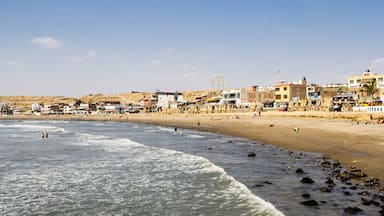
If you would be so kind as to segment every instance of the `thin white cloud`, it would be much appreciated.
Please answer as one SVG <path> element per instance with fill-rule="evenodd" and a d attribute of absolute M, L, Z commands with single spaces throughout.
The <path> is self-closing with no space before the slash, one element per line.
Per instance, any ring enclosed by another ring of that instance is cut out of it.
<path fill-rule="evenodd" d="M 8 65 L 13 66 L 15 66 L 19 64 L 20 63 L 14 60 L 12 60 L 8 62 Z"/>
<path fill-rule="evenodd" d="M 187 64 L 183 64 L 182 67 L 184 71 L 184 76 L 188 77 L 192 77 L 196 76 L 196 73 L 198 69 L 197 66 L 194 65 L 189 63 L 185 63 Z"/>
<path fill-rule="evenodd" d="M 378 59 L 372 60 L 372 63 L 379 64 L 383 64 L 384 62 L 384 57 Z"/>
<path fill-rule="evenodd" d="M 90 50 L 86 52 L 87 57 L 93 58 L 94 57 L 98 56 L 99 55 L 98 52 L 97 52 L 94 50 Z"/>
<path fill-rule="evenodd" d="M 65 60 L 70 63 L 73 64 L 79 64 L 83 62 L 85 60 L 81 57 L 74 56 L 70 56 L 65 59 Z"/>
<path fill-rule="evenodd" d="M 160 59 L 154 59 L 150 61 L 149 64 L 152 65 L 160 65 L 164 64 L 164 61 Z"/>
<path fill-rule="evenodd" d="M 175 48 L 171 46 L 169 46 L 165 48 L 164 47 L 163 52 L 170 53 L 174 52 Z"/>
<path fill-rule="evenodd" d="M 31 43 L 35 44 L 43 48 L 52 49 L 57 49 L 62 47 L 63 46 L 63 42 L 61 42 L 61 41 L 51 37 L 36 37 L 31 40 Z"/>

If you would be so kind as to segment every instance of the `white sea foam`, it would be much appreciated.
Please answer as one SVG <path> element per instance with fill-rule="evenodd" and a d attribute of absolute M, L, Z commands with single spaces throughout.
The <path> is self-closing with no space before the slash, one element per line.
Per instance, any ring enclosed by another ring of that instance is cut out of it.
<path fill-rule="evenodd" d="M 199 139 L 205 138 L 205 136 L 203 136 L 195 134 L 188 134 L 186 135 L 190 138 L 194 138 Z"/>
<path fill-rule="evenodd" d="M 168 166 L 170 161 L 176 161 L 178 167 L 172 167 L 172 169 L 179 169 L 185 172 L 194 172 L 197 174 L 217 173 L 220 181 L 229 182 L 227 190 L 228 196 L 230 197 L 236 194 L 239 198 L 243 200 L 245 205 L 256 207 L 256 213 L 264 213 L 268 215 L 279 216 L 284 215 L 279 211 L 270 203 L 255 195 L 243 184 L 237 181 L 226 173 L 222 168 L 217 166 L 206 159 L 202 157 L 187 154 L 173 150 L 164 149 L 153 147 L 149 147 L 133 141 L 132 140 L 123 138 L 123 139 L 100 140 L 95 141 L 108 147 L 109 151 L 121 151 L 129 147 L 132 151 L 132 147 L 136 148 L 140 147 L 140 153 L 143 157 L 142 160 L 145 161 L 145 157 L 150 157 L 155 160 L 159 160 L 160 164 L 157 165 L 163 168 L 158 171 L 162 171 L 167 168 L 160 165 Z M 162 182 L 158 182 L 159 185 Z"/>
<path fill-rule="evenodd" d="M 0 128 L 19 128 L 24 130 L 25 131 L 37 131 L 54 132 L 65 132 L 67 131 L 63 128 L 52 126 L 42 125 L 38 125 L 20 124 L 14 124 L 10 125 L 6 124 L 0 124 Z"/>

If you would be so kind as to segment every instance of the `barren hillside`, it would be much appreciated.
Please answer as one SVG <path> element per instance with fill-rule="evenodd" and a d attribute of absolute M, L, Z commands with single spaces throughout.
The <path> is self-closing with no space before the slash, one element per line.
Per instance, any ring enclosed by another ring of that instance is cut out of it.
<path fill-rule="evenodd" d="M 77 98 L 73 97 L 57 96 L 0 96 L 0 102 L 4 102 L 9 106 L 15 108 L 20 108 L 24 109 L 29 110 L 34 103 L 45 104 L 52 104 L 61 103 L 70 104 L 75 103 L 78 99 L 83 103 L 95 103 L 105 101 L 119 101 L 124 104 L 137 103 L 143 99 L 147 99 L 151 98 L 152 93 L 135 92 L 133 93 L 124 93 L 108 95 L 100 94 L 92 94 L 81 96 Z M 196 96 L 207 95 L 209 97 L 215 94 L 215 93 L 209 90 L 197 90 L 193 91 L 186 91 L 182 92 L 184 99 L 190 101 L 194 101 Z"/>

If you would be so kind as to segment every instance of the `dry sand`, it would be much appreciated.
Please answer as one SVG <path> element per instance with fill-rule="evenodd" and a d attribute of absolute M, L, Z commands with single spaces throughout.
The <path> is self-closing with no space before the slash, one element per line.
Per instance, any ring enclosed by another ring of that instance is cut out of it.
<path fill-rule="evenodd" d="M 32 117 L 14 117 L 10 119 L 18 118 L 29 119 L 61 119 L 84 120 L 95 120 L 128 121 L 163 125 L 167 126 L 185 128 L 190 128 L 248 138 L 252 140 L 255 140 L 293 150 L 322 153 L 325 157 L 340 161 L 343 166 L 347 168 L 354 164 L 370 176 L 384 179 L 384 125 L 375 123 L 377 118 L 382 118 L 383 115 L 374 114 L 372 123 L 368 114 L 356 113 L 303 112 L 262 112 L 260 117 L 251 113 L 183 115 L 145 114 L 133 114 L 110 116 L 74 116 L 68 117 L 62 116 Z M 298 127 L 298 132 L 293 129 Z M 0 119 L 6 119 L 6 117 L 1 117 Z M 351 161 L 358 161 L 356 164 Z"/>

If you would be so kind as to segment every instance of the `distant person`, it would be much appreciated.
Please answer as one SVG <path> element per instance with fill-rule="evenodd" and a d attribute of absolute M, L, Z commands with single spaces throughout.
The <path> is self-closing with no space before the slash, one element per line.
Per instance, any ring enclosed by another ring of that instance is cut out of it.
<path fill-rule="evenodd" d="M 174 129 L 175 132 L 178 132 L 176 131 L 178 130 L 176 126 Z"/>
<path fill-rule="evenodd" d="M 48 138 L 48 133 L 46 132 L 41 132 L 41 138 L 44 138 L 42 139 L 47 138 Z"/>

